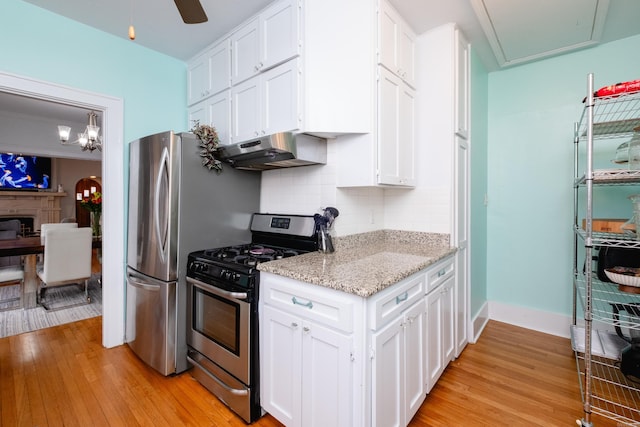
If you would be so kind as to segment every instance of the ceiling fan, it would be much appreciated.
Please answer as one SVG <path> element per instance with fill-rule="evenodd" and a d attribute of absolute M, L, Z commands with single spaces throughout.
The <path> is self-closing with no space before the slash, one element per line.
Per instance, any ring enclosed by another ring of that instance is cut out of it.
<path fill-rule="evenodd" d="M 206 22 L 208 19 L 206 14 L 199 0 L 174 0 L 177 8 L 183 20 L 187 24 L 194 24 Z"/>

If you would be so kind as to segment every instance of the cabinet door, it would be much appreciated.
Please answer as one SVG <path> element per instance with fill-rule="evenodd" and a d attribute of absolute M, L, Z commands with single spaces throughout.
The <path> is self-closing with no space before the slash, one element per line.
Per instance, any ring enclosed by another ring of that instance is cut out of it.
<path fill-rule="evenodd" d="M 406 420 L 407 422 L 415 415 L 426 396 L 426 367 L 425 344 L 426 310 L 426 304 L 424 299 L 412 306 L 404 315 L 404 331 L 405 351 L 404 355 L 405 371 L 405 379 L 404 377 L 406 402 L 405 408 Z"/>
<path fill-rule="evenodd" d="M 415 35 L 394 8 L 386 1 L 382 1 L 380 6 L 379 17 L 379 62 L 393 73 L 402 79 L 413 87 L 415 86 Z"/>
<path fill-rule="evenodd" d="M 233 142 L 239 142 L 251 139 L 258 136 L 261 127 L 260 78 L 257 76 L 233 87 L 231 91 L 232 101 L 232 129 L 231 138 Z"/>
<path fill-rule="evenodd" d="M 353 345 L 353 338 L 349 335 L 344 335 L 314 323 L 303 322 L 302 335 L 302 421 L 301 425 L 311 427 L 340 426 L 349 427 L 353 426 L 353 411 L 354 363 L 351 356 Z"/>
<path fill-rule="evenodd" d="M 210 92 L 212 94 L 216 94 L 230 87 L 230 39 L 225 39 L 224 41 L 216 45 L 208 52 Z"/>
<path fill-rule="evenodd" d="M 404 426 L 405 395 L 404 380 L 405 372 L 404 368 L 403 315 L 398 317 L 372 336 L 372 343 L 375 353 L 373 364 L 371 382 L 373 392 L 371 405 L 372 413 L 372 426 Z"/>
<path fill-rule="evenodd" d="M 291 0 L 277 2 L 264 11 L 260 16 L 261 34 L 260 32 L 261 48 L 261 56 L 260 61 L 261 69 L 265 70 L 281 63 L 298 55 L 299 39 L 299 8 L 296 1 Z"/>
<path fill-rule="evenodd" d="M 400 115 L 401 80 L 396 76 L 384 68 L 380 67 L 380 72 L 378 86 L 378 132 L 377 136 L 378 144 L 378 182 L 381 184 L 388 184 L 395 185 L 399 184 L 400 168 L 400 143 L 399 139 Z"/>
<path fill-rule="evenodd" d="M 201 102 L 196 104 L 188 108 L 188 128 L 191 129 L 195 126 L 196 122 L 200 124 L 208 124 L 207 119 L 207 110 L 206 101 Z"/>
<path fill-rule="evenodd" d="M 469 46 L 467 41 L 457 28 L 455 31 L 455 42 L 454 44 L 455 54 L 455 130 L 456 134 L 466 139 L 468 138 L 469 126 L 469 66 Z"/>
<path fill-rule="evenodd" d="M 301 401 L 302 345 L 301 322 L 298 318 L 269 306 L 265 305 L 262 311 L 260 329 L 261 352 L 260 356 L 261 376 L 260 396 L 262 407 L 282 423 L 288 426 L 301 426 Z"/>
<path fill-rule="evenodd" d="M 424 299 L 415 304 L 405 312 L 404 319 L 404 335 L 405 347 L 404 351 L 405 391 L 405 413 L 407 422 L 415 415 L 426 397 L 426 376 L 425 371 L 426 367 L 425 344 L 426 304 Z"/>
<path fill-rule="evenodd" d="M 413 87 L 415 87 L 415 35 L 407 25 L 401 26 L 398 40 L 399 46 L 398 45 L 399 59 L 399 76 L 408 84 Z"/>
<path fill-rule="evenodd" d="M 470 223 L 469 212 L 469 180 L 470 158 L 468 141 L 460 136 L 455 136 L 456 146 L 455 191 L 454 240 L 458 250 L 456 254 L 455 292 L 456 296 L 456 357 L 459 356 L 468 342 L 468 329 L 470 306 L 469 300 L 470 296 L 469 259 L 469 248 L 468 239 Z"/>
<path fill-rule="evenodd" d="M 299 74 L 297 65 L 298 61 L 293 60 L 265 72 L 261 76 L 262 121 L 260 131 L 261 135 L 293 130 L 299 128 L 298 116 L 299 104 L 299 93 L 298 88 Z"/>
<path fill-rule="evenodd" d="M 442 325 L 443 313 L 441 288 L 439 287 L 426 296 L 426 301 L 427 305 L 426 330 L 427 362 L 427 392 L 429 392 L 434 385 L 444 370 L 443 351 L 443 323 Z"/>
<path fill-rule="evenodd" d="M 455 354 L 455 309 L 456 305 L 454 289 L 455 278 L 451 277 L 444 282 L 442 286 L 442 330 L 443 370 L 452 359 L 453 361 Z"/>
<path fill-rule="evenodd" d="M 255 18 L 231 35 L 232 56 L 231 81 L 233 86 L 255 75 L 259 72 L 260 68 L 259 60 L 260 54 L 259 19 Z"/>
<path fill-rule="evenodd" d="M 379 67 L 380 72 L 378 86 L 378 184 L 411 186 L 415 184 L 415 158 L 414 154 L 415 134 L 414 122 L 415 110 L 415 91 L 409 87 L 398 77 L 384 68 Z"/>
<path fill-rule="evenodd" d="M 230 137 L 231 123 L 231 92 L 227 90 L 213 96 L 205 101 L 207 105 L 208 117 L 207 123 L 209 123 L 216 128 L 221 144 L 229 144 L 231 141 Z"/>
<path fill-rule="evenodd" d="M 187 92 L 188 100 L 188 105 L 193 105 L 206 97 L 210 89 L 209 84 L 209 78 L 208 57 L 206 53 L 203 53 L 190 62 L 187 69 L 187 82 L 188 88 Z"/>
<path fill-rule="evenodd" d="M 399 185 L 415 186 L 415 164 L 416 160 L 415 151 L 415 98 L 416 94 L 415 91 L 405 84 L 402 84 L 400 94 L 398 139 L 399 159 Z"/>
<path fill-rule="evenodd" d="M 400 53 L 398 49 L 398 37 L 400 23 L 399 21 L 400 17 L 392 7 L 385 1 L 381 1 L 378 20 L 379 26 L 379 38 L 378 42 L 379 48 L 379 63 L 383 65 L 394 73 L 397 73 L 399 64 L 399 57 Z"/>

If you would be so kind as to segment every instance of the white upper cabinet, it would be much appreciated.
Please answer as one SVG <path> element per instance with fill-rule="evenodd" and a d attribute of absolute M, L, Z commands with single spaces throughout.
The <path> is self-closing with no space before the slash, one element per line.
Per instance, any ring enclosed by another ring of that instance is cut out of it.
<path fill-rule="evenodd" d="M 456 29 L 454 33 L 455 43 L 455 59 L 456 63 L 454 68 L 456 77 L 455 86 L 455 126 L 456 134 L 464 139 L 468 139 L 469 135 L 469 102 L 470 97 L 469 90 L 470 68 L 469 59 L 470 51 L 469 44 L 459 29 Z"/>
<path fill-rule="evenodd" d="M 375 96 L 376 2 L 369 0 L 349 0 L 349 7 L 341 0 L 278 0 L 227 35 L 230 57 L 228 68 L 231 91 L 231 121 L 230 142 L 237 143 L 252 139 L 259 135 L 288 130 L 307 133 L 325 138 L 348 134 L 372 134 L 375 130 Z M 210 81 L 208 67 L 200 66 L 203 59 L 199 56 L 191 61 L 188 75 L 190 109 L 213 94 L 212 90 L 201 89 Z"/>
<path fill-rule="evenodd" d="M 232 120 L 232 129 L 231 142 L 240 142 L 279 132 L 295 130 L 299 127 L 298 116 L 298 86 L 299 72 L 296 61 L 290 61 L 234 86 L 231 90 Z"/>
<path fill-rule="evenodd" d="M 415 91 L 407 86 L 398 76 L 381 67 L 378 86 L 378 175 L 377 184 L 409 186 L 415 185 L 414 127 L 415 105 Z"/>
<path fill-rule="evenodd" d="M 378 15 L 379 27 L 379 39 L 378 43 L 379 55 L 379 63 L 388 69 L 412 87 L 415 87 L 415 34 L 398 13 L 388 2 L 383 0 L 380 4 Z"/>
<path fill-rule="evenodd" d="M 193 128 L 196 120 L 201 124 L 207 124 L 215 127 L 222 145 L 226 145 L 230 143 L 231 116 L 230 90 L 225 90 L 210 97 L 205 100 L 190 107 L 188 111 L 189 121 L 189 129 Z"/>
<path fill-rule="evenodd" d="M 259 73 L 267 70 L 299 54 L 299 9 L 296 1 L 288 0 L 275 3 L 236 31 L 231 35 L 232 53 L 233 58 L 231 76 L 232 84 L 237 84 Z"/>
<path fill-rule="evenodd" d="M 229 39 L 224 39 L 189 62 L 187 75 L 188 89 L 188 105 L 192 105 L 206 98 L 229 88 L 230 84 L 230 43 Z"/>

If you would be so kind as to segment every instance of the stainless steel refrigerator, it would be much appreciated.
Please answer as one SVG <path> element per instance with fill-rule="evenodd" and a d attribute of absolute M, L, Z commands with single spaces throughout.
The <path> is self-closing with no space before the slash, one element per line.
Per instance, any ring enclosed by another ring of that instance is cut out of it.
<path fill-rule="evenodd" d="M 187 257 L 193 251 L 251 242 L 250 227 L 251 213 L 258 212 L 260 199 L 260 173 L 225 168 L 219 175 L 202 166 L 198 141 L 192 133 L 174 133 L 169 131 L 130 142 L 127 260 L 126 322 L 125 341 L 142 360 L 164 375 L 182 372 L 188 368 L 186 356 L 186 284 L 185 280 Z"/>

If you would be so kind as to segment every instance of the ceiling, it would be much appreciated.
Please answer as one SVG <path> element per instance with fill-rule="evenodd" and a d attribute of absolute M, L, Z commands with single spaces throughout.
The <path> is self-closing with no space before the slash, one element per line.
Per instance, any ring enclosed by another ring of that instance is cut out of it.
<path fill-rule="evenodd" d="M 575 50 L 640 34 L 640 0 L 406 0 L 390 0 L 416 32 L 420 34 L 448 22 L 456 22 L 462 30 L 489 71 Z M 185 61 L 210 44 L 268 5 L 273 0 L 200 0 L 209 20 L 205 24 L 184 24 L 173 0 L 23 0 L 27 2 L 127 40 L 129 23 L 134 23 L 137 38 L 132 42 Z M 86 110 L 75 107 L 65 107 L 58 104 L 25 100 L 18 103 L 0 93 L 0 111 L 7 108 L 24 108 L 26 113 L 75 122 L 86 122 Z"/>

